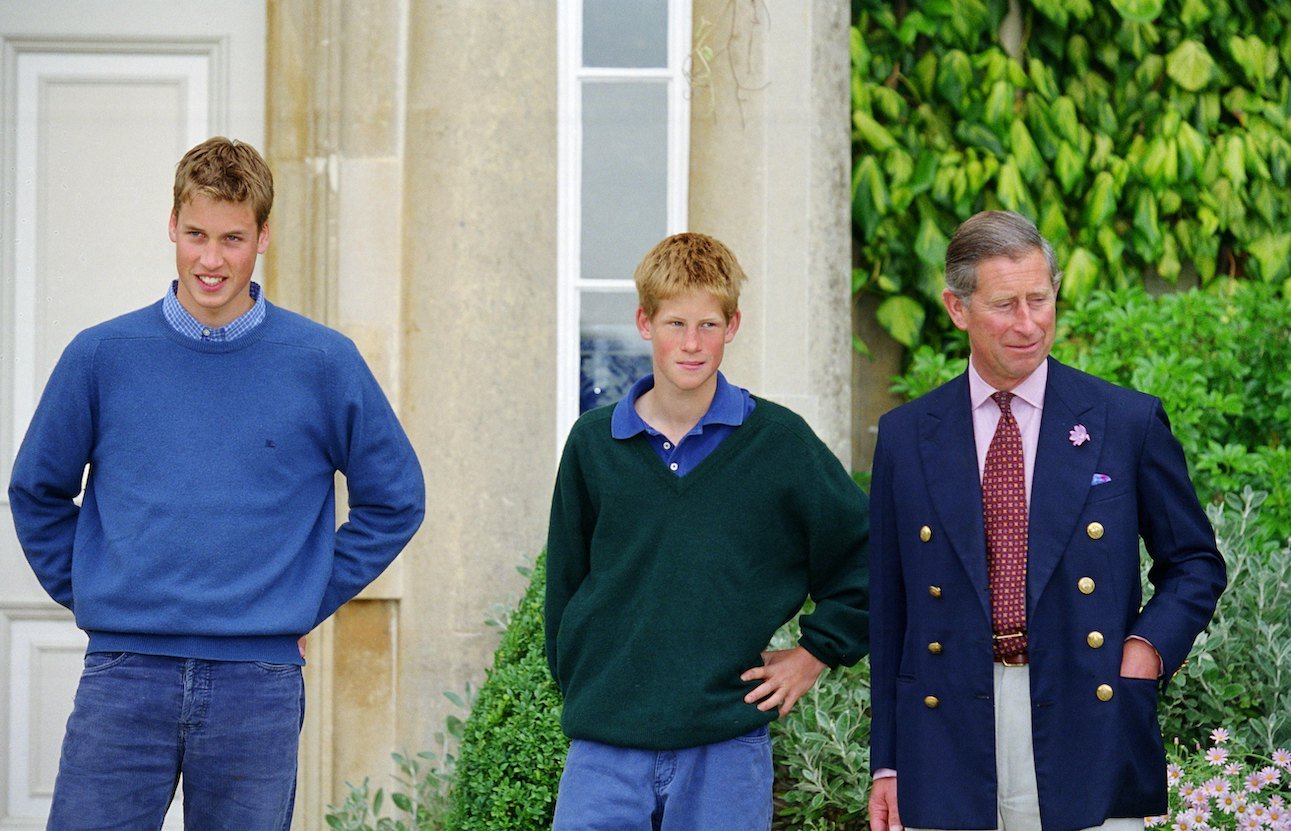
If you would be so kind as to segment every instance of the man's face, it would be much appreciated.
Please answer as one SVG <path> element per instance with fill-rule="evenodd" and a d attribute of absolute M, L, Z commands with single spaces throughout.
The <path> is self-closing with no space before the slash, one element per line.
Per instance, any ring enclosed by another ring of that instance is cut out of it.
<path fill-rule="evenodd" d="M 966 304 L 948 290 L 943 291 L 943 301 L 955 325 L 968 333 L 973 365 L 985 381 L 998 390 L 1009 391 L 1031 374 L 1050 353 L 1054 337 L 1056 296 L 1046 259 L 1038 249 L 1017 260 L 1006 257 L 994 257 L 983 260 L 977 265 L 978 286 Z"/>
<path fill-rule="evenodd" d="M 265 251 L 269 242 L 268 224 L 258 229 L 250 204 L 216 201 L 204 196 L 197 196 L 180 206 L 179 214 L 172 214 L 169 226 L 169 237 L 175 243 L 178 280 L 177 297 L 182 306 L 203 325 L 219 329 L 235 320 L 253 306 L 249 285 L 258 255 Z"/>
<path fill-rule="evenodd" d="M 656 388 L 671 387 L 672 392 L 689 392 L 716 384 L 716 375 L 722 359 L 725 345 L 732 341 L 738 329 L 740 317 L 738 310 L 727 320 L 716 297 L 705 291 L 695 291 L 660 302 L 653 318 L 646 316 L 644 310 L 638 308 L 637 323 L 641 336 L 652 344 L 652 354 Z"/>

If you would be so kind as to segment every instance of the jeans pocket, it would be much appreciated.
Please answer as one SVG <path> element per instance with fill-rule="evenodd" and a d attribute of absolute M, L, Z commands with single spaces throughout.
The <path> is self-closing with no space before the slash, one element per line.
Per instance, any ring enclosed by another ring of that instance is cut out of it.
<path fill-rule="evenodd" d="M 769 725 L 763 725 L 745 734 L 735 737 L 735 741 L 756 745 L 761 744 L 769 743 L 770 739 L 769 732 Z"/>
<path fill-rule="evenodd" d="M 82 676 L 88 676 L 103 672 L 118 666 L 125 661 L 129 654 L 124 652 L 92 652 L 85 655 Z"/>
<path fill-rule="evenodd" d="M 299 665 L 286 663 L 278 663 L 259 661 L 253 661 L 254 666 L 265 672 L 276 675 L 284 675 L 300 669 Z"/>

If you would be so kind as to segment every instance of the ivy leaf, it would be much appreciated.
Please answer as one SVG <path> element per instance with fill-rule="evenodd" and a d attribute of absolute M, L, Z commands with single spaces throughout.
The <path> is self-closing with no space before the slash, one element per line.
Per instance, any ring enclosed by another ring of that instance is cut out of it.
<path fill-rule="evenodd" d="M 865 140 L 875 150 L 881 153 L 885 152 L 897 146 L 896 142 L 891 133 L 867 113 L 859 110 L 853 113 L 853 122 L 861 138 Z"/>
<path fill-rule="evenodd" d="M 1010 127 L 1010 143 L 1013 155 L 1017 162 L 1020 172 L 1027 180 L 1034 181 L 1038 180 L 1044 172 L 1045 168 L 1043 160 L 1029 132 L 1021 118 L 1013 121 Z"/>
<path fill-rule="evenodd" d="M 1067 262 L 1060 289 L 1061 296 L 1070 301 L 1076 301 L 1086 296 L 1097 283 L 1100 268 L 1096 254 L 1083 247 L 1076 247 Z"/>
<path fill-rule="evenodd" d="M 1065 141 L 1060 144 L 1054 163 L 1054 172 L 1065 193 L 1070 194 L 1077 183 L 1083 178 L 1084 170 L 1084 163 L 1076 149 Z"/>
<path fill-rule="evenodd" d="M 857 165 L 853 173 L 853 194 L 852 205 L 853 221 L 860 225 L 865 239 L 871 239 L 878 224 L 888 209 L 889 199 L 884 179 L 873 156 L 867 154 Z"/>
<path fill-rule="evenodd" d="M 1086 196 L 1086 209 L 1085 226 L 1092 228 L 1099 228 L 1115 213 L 1116 205 L 1116 193 L 1115 185 L 1111 172 L 1103 171 L 1096 176 L 1093 185 Z"/>
<path fill-rule="evenodd" d="M 1273 282 L 1282 277 L 1287 267 L 1287 261 L 1291 253 L 1291 232 L 1274 233 L 1270 232 L 1263 235 L 1252 242 L 1247 249 L 1258 265 L 1261 278 L 1267 282 Z"/>
<path fill-rule="evenodd" d="M 1214 61 L 1203 45 L 1195 40 L 1186 39 L 1168 54 L 1166 59 L 1167 73 L 1172 80 L 1185 90 L 1196 92 L 1204 88 L 1208 83 L 1214 71 L 1215 65 Z"/>
<path fill-rule="evenodd" d="M 1172 284 L 1177 283 L 1182 268 L 1178 253 L 1178 247 L 1173 234 L 1167 232 L 1163 239 L 1163 253 L 1157 264 L 1157 272 L 1161 278 Z"/>
<path fill-rule="evenodd" d="M 924 323 L 925 312 L 921 304 L 908 296 L 896 296 L 888 298 L 881 303 L 876 311 L 877 320 L 894 339 L 908 348 L 912 348 L 918 340 L 919 333 Z"/>
<path fill-rule="evenodd" d="M 972 67 L 967 55 L 960 50 L 956 49 L 947 52 L 941 59 L 938 67 L 936 81 L 937 90 L 945 101 L 957 109 L 962 109 L 967 101 L 967 92 L 972 82 Z"/>
<path fill-rule="evenodd" d="M 1112 0 L 1112 6 L 1128 21 L 1143 24 L 1151 23 L 1161 14 L 1164 4 L 1164 0 Z"/>
<path fill-rule="evenodd" d="M 943 263 L 948 245 L 948 240 L 937 223 L 931 216 L 924 216 L 915 240 L 914 250 L 921 261 L 928 266 L 935 267 Z"/>

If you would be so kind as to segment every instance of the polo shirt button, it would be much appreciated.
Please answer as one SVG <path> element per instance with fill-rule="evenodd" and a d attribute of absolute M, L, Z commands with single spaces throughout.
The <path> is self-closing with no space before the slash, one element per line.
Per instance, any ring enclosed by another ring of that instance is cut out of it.
<path fill-rule="evenodd" d="M 211 330 L 203 327 L 202 334 L 205 337 L 209 337 L 211 334 Z"/>
<path fill-rule="evenodd" d="M 674 462 L 669 465 L 670 470 L 675 472 L 678 468 L 678 464 Z"/>
<path fill-rule="evenodd" d="M 667 450 L 672 448 L 672 446 L 670 442 L 665 441 L 663 444 L 663 449 Z"/>

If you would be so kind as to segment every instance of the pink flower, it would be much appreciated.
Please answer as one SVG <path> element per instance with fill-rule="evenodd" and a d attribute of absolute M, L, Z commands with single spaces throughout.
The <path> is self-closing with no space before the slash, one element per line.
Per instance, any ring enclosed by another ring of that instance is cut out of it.
<path fill-rule="evenodd" d="M 1244 783 L 1247 793 L 1255 793 L 1261 791 L 1265 784 L 1265 780 L 1259 772 L 1253 772 L 1245 777 Z"/>
<path fill-rule="evenodd" d="M 1169 815 L 1159 815 L 1157 816 L 1147 817 L 1144 821 L 1146 827 L 1155 827 L 1163 824 L 1169 820 Z"/>
<path fill-rule="evenodd" d="M 1167 766 L 1167 781 L 1168 785 L 1177 785 L 1181 780 L 1182 774 L 1182 770 L 1181 766 L 1175 763 L 1172 763 Z"/>
<path fill-rule="evenodd" d="M 1230 736 L 1229 732 L 1226 728 L 1218 727 L 1211 732 L 1210 737 L 1212 742 L 1219 744 L 1229 741 Z"/>
<path fill-rule="evenodd" d="M 1291 770 L 1291 752 L 1284 748 L 1278 748 L 1272 754 L 1272 760 L 1275 765 L 1284 769 Z"/>
<path fill-rule="evenodd" d="M 1224 766 L 1224 774 L 1227 776 L 1236 776 L 1240 774 L 1240 764 L 1232 763 Z"/>
<path fill-rule="evenodd" d="M 1258 771 L 1265 784 L 1277 784 L 1280 780 L 1280 771 L 1277 767 L 1267 766 Z"/>
<path fill-rule="evenodd" d="M 1076 424 L 1069 433 L 1069 439 L 1074 446 L 1079 446 L 1090 440 L 1091 436 L 1082 424 Z"/>
<path fill-rule="evenodd" d="M 1224 777 L 1215 777 L 1205 782 L 1202 786 L 1209 795 L 1216 796 L 1230 792 L 1230 783 Z"/>
<path fill-rule="evenodd" d="M 1213 747 L 1205 752 L 1205 757 L 1208 763 L 1214 766 L 1221 766 L 1228 760 L 1228 751 L 1220 747 Z"/>

